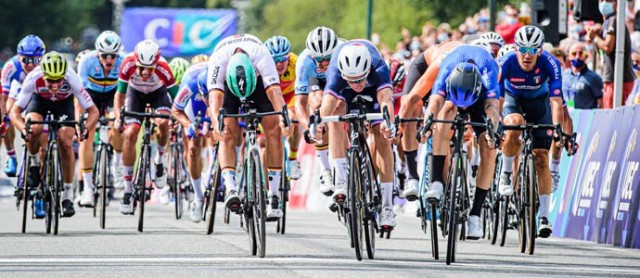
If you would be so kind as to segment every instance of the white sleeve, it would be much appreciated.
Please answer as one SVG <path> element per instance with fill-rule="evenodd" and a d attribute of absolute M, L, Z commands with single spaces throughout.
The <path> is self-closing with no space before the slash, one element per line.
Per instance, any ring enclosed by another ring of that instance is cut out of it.
<path fill-rule="evenodd" d="M 226 75 L 226 70 L 228 62 L 228 58 L 224 50 L 226 49 L 219 49 L 213 53 L 209 61 L 207 76 L 207 87 L 209 90 L 216 89 L 224 91 L 224 83 Z"/>
<path fill-rule="evenodd" d="M 257 72 L 261 77 L 265 88 L 280 82 L 278 73 L 276 67 L 275 63 L 269 51 L 265 46 L 261 45 L 257 54 L 252 60 L 253 63 L 256 68 Z"/>
<path fill-rule="evenodd" d="M 91 97 L 88 93 L 84 88 L 81 78 L 71 69 L 69 69 L 66 74 L 66 78 L 70 85 L 74 95 L 79 103 L 85 110 L 95 105 L 94 104 Z"/>
<path fill-rule="evenodd" d="M 14 99 L 14 100 L 17 99 L 19 93 L 20 93 L 22 86 L 22 84 L 17 80 L 12 80 L 11 84 L 10 85 L 9 98 Z"/>
<path fill-rule="evenodd" d="M 24 110 L 30 101 L 32 96 L 36 89 L 36 81 L 38 77 L 35 70 L 28 74 L 22 84 L 22 87 L 19 94 L 17 94 L 17 98 L 15 104 Z"/>

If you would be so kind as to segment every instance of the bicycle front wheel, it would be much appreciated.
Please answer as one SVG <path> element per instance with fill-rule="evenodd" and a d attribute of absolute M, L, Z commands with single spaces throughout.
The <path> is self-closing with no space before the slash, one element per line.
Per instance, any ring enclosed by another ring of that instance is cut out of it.
<path fill-rule="evenodd" d="M 26 226 L 28 210 L 28 205 L 29 197 L 31 189 L 29 187 L 28 183 L 28 179 L 29 167 L 30 159 L 26 158 L 23 162 L 21 174 L 22 179 L 20 180 L 22 185 L 22 195 L 16 198 L 22 198 L 22 206 L 23 210 L 22 221 L 22 234 L 26 233 Z M 32 204 L 35 203 L 36 196 L 32 196 Z M 26 148 L 24 149 L 25 153 L 26 153 Z"/>
<path fill-rule="evenodd" d="M 217 205 L 218 192 L 220 189 L 220 185 L 221 183 L 219 179 L 220 171 L 218 163 L 216 159 L 214 166 L 213 164 L 214 169 L 210 178 L 210 182 L 209 186 L 210 190 L 209 195 L 207 202 L 210 209 L 209 216 L 207 223 L 207 233 L 208 235 L 213 233 L 214 227 L 215 216 Z M 202 214 L 206 216 L 206 212 Z"/>
<path fill-rule="evenodd" d="M 527 192 L 528 206 L 526 212 L 526 217 L 528 228 L 528 234 L 527 251 L 529 255 L 533 255 L 535 247 L 535 240 L 537 236 L 537 229 L 536 216 L 538 207 L 537 184 L 535 164 L 534 160 L 533 155 L 527 156 L 527 180 L 528 178 L 527 187 Z"/>
<path fill-rule="evenodd" d="M 361 187 L 361 182 L 360 178 L 361 170 L 357 153 L 351 153 L 350 158 L 348 193 L 347 200 L 350 224 L 349 224 L 352 243 L 355 250 L 356 259 L 360 261 L 362 258 L 362 247 L 363 235 L 359 204 L 361 204 L 360 196 L 359 192 Z"/>
<path fill-rule="evenodd" d="M 105 230 L 106 224 L 106 211 L 108 191 L 109 185 L 108 180 L 109 172 L 108 153 L 107 149 L 104 145 L 99 155 L 100 156 L 99 169 L 99 181 L 100 191 L 98 199 L 98 207 L 100 218 L 100 228 Z"/>
<path fill-rule="evenodd" d="M 59 225 L 61 213 L 61 202 L 60 197 L 61 193 L 61 188 L 63 188 L 62 172 L 59 155 L 57 147 L 55 147 L 52 154 L 53 156 L 53 171 L 54 175 L 53 184 L 51 188 L 52 203 L 54 215 L 53 216 L 53 228 L 54 236 L 58 234 Z"/>
<path fill-rule="evenodd" d="M 144 219 L 144 209 L 146 201 L 146 196 L 147 192 L 146 185 L 147 182 L 146 177 L 149 172 L 150 156 L 150 147 L 146 146 L 143 149 L 138 165 L 138 170 L 136 182 L 136 188 L 138 196 L 137 202 L 139 207 L 138 224 L 138 231 L 143 233 Z"/>
<path fill-rule="evenodd" d="M 457 230 L 458 222 L 459 214 L 458 216 L 457 205 L 458 201 L 457 190 L 462 186 L 461 182 L 461 176 L 462 174 L 460 162 L 460 158 L 459 154 L 454 154 L 452 161 L 451 167 L 453 168 L 452 175 L 452 179 L 450 179 L 449 197 L 448 210 L 449 222 L 445 225 L 448 225 L 447 253 L 446 262 L 449 266 L 451 262 L 455 262 L 455 255 L 456 247 L 458 236 Z"/>
<path fill-rule="evenodd" d="M 288 177 L 287 171 L 286 162 L 287 157 L 285 156 L 283 160 L 283 168 L 281 176 L 281 180 L 279 192 L 279 198 L 280 202 L 279 206 L 282 211 L 282 217 L 278 219 L 277 224 L 276 233 L 285 234 L 286 223 L 287 209 L 287 204 L 289 196 L 290 185 L 290 181 Z"/>
<path fill-rule="evenodd" d="M 262 171 L 262 166 L 260 160 L 260 156 L 256 148 L 251 153 L 249 159 L 249 167 L 248 169 L 252 195 L 253 205 L 253 217 L 256 233 L 257 255 L 262 258 L 265 256 L 266 242 L 266 191 Z"/>
<path fill-rule="evenodd" d="M 377 228 L 376 215 L 378 212 L 378 205 L 382 199 L 377 194 L 380 190 L 376 179 L 376 175 L 371 163 L 371 159 L 369 151 L 365 144 L 365 151 L 363 154 L 365 157 L 361 180 L 361 185 L 359 189 L 359 197 L 362 201 L 361 208 L 362 206 L 361 215 L 363 227 L 363 232 L 365 236 L 365 244 L 367 252 L 367 257 L 374 260 L 375 252 L 376 228 Z M 390 234 L 390 230 L 387 234 L 388 238 Z M 383 236 L 382 231 L 379 235 Z"/>

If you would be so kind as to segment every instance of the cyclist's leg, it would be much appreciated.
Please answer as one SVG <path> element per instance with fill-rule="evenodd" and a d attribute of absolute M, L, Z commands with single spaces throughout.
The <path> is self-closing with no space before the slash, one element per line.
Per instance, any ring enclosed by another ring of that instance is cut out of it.
<path fill-rule="evenodd" d="M 446 157 L 449 153 L 451 137 L 452 136 L 450 124 L 434 124 L 432 129 L 433 131 L 433 146 L 432 167 L 433 171 L 430 172 L 431 177 L 430 178 L 431 183 L 425 196 L 433 202 L 439 201 L 443 193 L 444 175 Z M 440 106 L 441 108 L 439 113 L 435 118 L 443 120 L 453 120 L 457 113 L 457 107 L 450 101 L 445 101 L 445 99 L 439 95 L 433 95 L 430 100 L 430 106 Z"/>
<path fill-rule="evenodd" d="M 334 183 L 332 170 L 329 159 L 329 135 L 326 131 L 319 142 L 315 144 L 315 153 L 321 167 L 320 181 L 321 185 L 320 190 L 324 195 L 329 196 L 333 195 Z M 314 78 L 310 78 L 310 85 L 316 81 L 319 85 L 309 86 L 312 88 L 316 87 L 319 89 L 312 92 L 309 97 L 309 111 L 312 115 L 315 111 L 315 110 L 320 108 L 322 101 L 322 97 L 323 93 L 321 89 L 323 87 L 320 81 Z"/>
<path fill-rule="evenodd" d="M 289 163 L 289 173 L 290 177 L 297 180 L 301 177 L 301 171 L 299 162 L 297 160 L 298 148 L 300 141 L 300 128 L 298 124 L 293 124 L 293 134 L 288 138 L 289 148 L 288 158 L 290 162 Z M 289 117 L 293 120 L 298 120 L 298 118 L 294 108 L 295 101 L 295 97 L 293 93 L 290 93 L 287 98 L 285 95 L 285 101 L 288 105 Z"/>
<path fill-rule="evenodd" d="M 124 131 L 122 134 L 122 162 L 124 170 L 124 196 L 120 208 L 120 212 L 124 214 L 130 214 L 134 211 L 130 201 L 133 191 L 133 170 L 136 158 L 136 144 L 141 126 L 141 121 L 135 118 L 125 117 L 125 126 Z M 141 98 L 141 93 L 129 86 L 126 93 L 125 111 L 140 112 L 140 113 L 145 112 L 143 100 Z"/>
<path fill-rule="evenodd" d="M 95 188 L 93 182 L 93 175 L 94 153 L 93 146 L 94 148 L 95 127 L 87 132 L 88 137 L 80 143 L 78 152 L 79 154 L 79 162 L 83 180 L 83 187 L 82 198 L 80 201 L 80 206 L 93 206 L 94 201 L 93 192 Z M 88 91 L 89 94 L 98 108 L 102 105 L 102 100 L 95 93 Z M 85 111 L 80 105 L 76 103 L 76 109 L 78 109 L 79 115 L 83 115 Z"/>
<path fill-rule="evenodd" d="M 157 127 L 156 137 L 158 146 L 154 162 L 156 170 L 156 185 L 158 188 L 162 188 L 166 185 L 167 175 L 164 166 L 166 148 L 168 144 L 170 135 L 169 128 L 169 119 L 156 118 L 154 120 Z M 154 109 L 155 113 L 162 114 L 171 114 L 171 100 L 166 87 L 163 86 L 148 96 L 155 98 L 151 103 L 151 107 Z"/>
<path fill-rule="evenodd" d="M 559 165 L 561 161 L 562 148 L 555 145 L 557 144 L 551 144 L 551 148 L 550 150 L 551 156 L 549 162 L 549 167 L 551 172 L 552 180 L 552 192 L 556 192 L 560 178 Z M 564 117 L 564 122 L 562 125 L 563 132 L 567 134 L 573 134 L 573 122 L 565 104 L 563 107 Z"/>
<path fill-rule="evenodd" d="M 62 197 L 63 216 L 70 217 L 75 214 L 72 201 L 74 192 L 73 184 L 75 164 L 75 156 L 73 150 L 73 138 L 75 135 L 75 126 L 62 126 L 57 132 L 58 142 L 60 154 L 60 161 L 62 168 L 64 191 Z M 69 119 L 73 119 L 75 114 L 74 109 L 73 98 L 67 98 L 69 99 L 50 105 L 58 105 L 52 111 L 56 119 L 65 116 Z M 53 130 L 49 130 L 49 132 L 56 132 Z"/>
<path fill-rule="evenodd" d="M 240 206 L 240 199 L 238 195 L 238 187 L 236 181 L 236 172 L 237 154 L 236 147 L 240 130 L 237 119 L 231 118 L 224 118 L 224 129 L 222 132 L 223 137 L 219 144 L 218 157 L 213 159 L 218 159 L 221 171 L 222 180 L 227 192 L 225 203 L 226 206 L 233 211 L 237 211 Z M 239 99 L 232 94 L 225 85 L 224 95 L 215 94 L 209 96 L 209 102 L 223 102 L 223 107 L 227 113 L 237 114 L 241 104 Z"/>
<path fill-rule="evenodd" d="M 343 123 L 338 122 L 328 124 L 329 147 L 333 160 L 333 164 L 335 171 L 333 196 L 334 200 L 342 201 L 346 198 L 347 184 L 347 172 L 348 164 L 346 156 L 347 134 L 345 132 Z M 344 115 L 347 111 L 347 106 L 345 101 L 337 100 L 337 105 L 332 115 Z M 335 96 L 326 95 L 322 98 L 329 98 Z"/>
<path fill-rule="evenodd" d="M 513 176 L 514 160 L 520 151 L 522 144 L 520 139 L 521 131 L 511 130 L 507 130 L 505 133 L 505 140 L 502 149 L 502 162 L 500 186 L 499 190 L 501 195 L 512 195 L 515 179 Z M 505 96 L 505 103 L 508 104 L 504 107 L 503 114 L 503 121 L 505 125 L 515 125 L 524 124 L 525 120 L 523 116 L 523 110 L 518 100 L 507 93 Z"/>
<path fill-rule="evenodd" d="M 393 212 L 393 192 L 394 164 L 387 161 L 393 161 L 393 154 L 390 141 L 384 136 L 380 130 L 380 122 L 377 123 L 374 123 L 372 128 L 373 140 L 367 140 L 370 146 L 375 155 L 372 155 L 374 161 L 372 161 L 379 175 L 380 184 L 380 188 L 382 196 L 382 208 L 380 220 L 380 226 L 394 227 L 396 226 L 395 215 Z"/>
<path fill-rule="evenodd" d="M 418 155 L 418 142 L 415 138 L 417 131 L 417 125 L 412 123 L 413 124 L 405 124 L 403 134 L 400 141 L 405 158 L 409 177 L 403 193 L 404 197 L 411 201 L 417 199 L 418 195 L 418 182 L 419 178 L 418 169 L 418 163 L 417 159 Z M 423 102 L 421 101 L 414 105 L 411 117 L 421 117 Z"/>

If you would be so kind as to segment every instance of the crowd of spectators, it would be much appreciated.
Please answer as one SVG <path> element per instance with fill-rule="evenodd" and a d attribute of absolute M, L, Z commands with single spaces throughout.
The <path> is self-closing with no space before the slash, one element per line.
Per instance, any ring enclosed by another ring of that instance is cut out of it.
<path fill-rule="evenodd" d="M 560 60 L 563 67 L 564 93 L 570 104 L 578 109 L 609 108 L 613 107 L 613 81 L 615 54 L 615 16 L 616 0 L 599 0 L 607 3 L 599 5 L 611 5 L 614 12 L 605 18 L 604 24 L 597 24 L 592 21 L 576 22 L 572 16 L 572 10 L 568 9 L 568 35 L 558 45 L 547 43 L 544 48 Z M 377 43 L 384 57 L 397 59 L 407 64 L 423 51 L 432 46 L 443 42 L 460 40 L 468 42 L 489 31 L 489 13 L 487 9 L 482 9 L 456 27 L 448 23 L 434 24 L 429 22 L 424 24 L 419 35 L 411 33 L 408 28 L 401 28 L 401 39 L 396 42 L 393 49 L 381 42 L 377 34 L 373 34 L 374 43 Z M 640 0 L 619 0 L 627 2 L 625 25 L 627 29 L 625 48 L 625 64 L 623 68 L 623 104 L 630 105 L 640 104 L 640 42 Z M 514 35 L 518 28 L 529 22 L 531 10 L 527 0 L 518 7 L 508 4 L 497 12 L 495 32 L 501 35 L 507 44 L 513 43 Z M 573 0 L 568 0 L 569 7 L 573 6 Z"/>

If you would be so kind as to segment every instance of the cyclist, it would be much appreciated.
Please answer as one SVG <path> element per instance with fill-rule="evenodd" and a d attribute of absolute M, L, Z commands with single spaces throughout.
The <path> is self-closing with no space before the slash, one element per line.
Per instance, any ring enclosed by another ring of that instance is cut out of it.
<path fill-rule="evenodd" d="M 269 50 L 275 63 L 280 79 L 280 85 L 284 99 L 287 104 L 289 110 L 289 114 L 292 120 L 297 120 L 294 108 L 295 100 L 295 94 L 294 90 L 296 77 L 296 64 L 298 57 L 295 53 L 290 53 L 291 45 L 288 39 L 282 36 L 274 36 L 265 41 L 265 45 Z M 291 178 L 295 180 L 299 179 L 302 174 L 299 163 L 297 160 L 297 153 L 300 139 L 298 125 L 293 125 L 293 135 L 289 139 L 289 173 Z"/>
<path fill-rule="evenodd" d="M 123 106 L 129 111 L 144 113 L 146 103 L 157 113 L 164 114 L 170 114 L 171 104 L 171 96 L 174 96 L 178 88 L 175 84 L 175 80 L 165 59 L 161 57 L 158 44 L 150 40 L 143 40 L 136 45 L 134 52 L 125 57 L 120 70 L 117 91 L 114 101 L 116 117 L 114 127 L 120 130 L 124 124 L 120 122 L 120 111 Z M 124 179 L 125 183 L 124 196 L 120 206 L 120 213 L 125 214 L 133 214 L 133 209 L 131 205 L 133 170 L 136 157 L 136 144 L 141 123 L 137 118 L 125 117 L 123 140 L 123 163 L 125 171 Z M 166 184 L 167 176 L 163 165 L 165 148 L 169 140 L 169 119 L 154 119 L 158 129 L 157 135 L 158 143 L 157 152 L 154 161 L 156 167 L 155 184 L 161 190 Z"/>
<path fill-rule="evenodd" d="M 204 202 L 204 197 L 201 182 L 201 175 L 203 164 L 200 156 L 202 151 L 203 137 L 207 137 L 207 128 L 202 135 L 200 129 L 196 122 L 196 117 L 199 112 L 204 121 L 207 114 L 207 103 L 208 93 L 206 81 L 208 67 L 208 63 L 198 63 L 193 65 L 184 73 L 178 94 L 175 99 L 172 110 L 173 115 L 184 127 L 184 132 L 188 139 L 187 146 L 187 162 L 194 190 L 195 199 L 191 207 L 190 216 L 191 220 L 197 223 L 202 220 L 202 210 Z M 200 124 L 204 123 L 201 120 Z"/>
<path fill-rule="evenodd" d="M 322 93 L 326 84 L 326 72 L 335 49 L 340 42 L 338 37 L 332 29 L 323 26 L 319 26 L 311 31 L 308 35 L 306 41 L 306 48 L 300 54 L 296 63 L 295 100 L 295 109 L 301 126 L 307 129 L 304 134 L 308 134 L 309 122 L 309 113 L 314 111 L 320 107 L 322 97 Z M 315 143 L 316 156 L 319 161 L 321 166 L 320 185 L 320 190 L 325 196 L 332 196 L 334 186 L 331 166 L 329 161 L 328 134 L 324 134 L 321 140 Z M 308 143 L 312 143 L 307 140 L 309 136 L 305 135 L 305 139 Z"/>
<path fill-rule="evenodd" d="M 29 73 L 39 65 L 41 58 L 45 51 L 45 45 L 41 39 L 35 35 L 28 35 L 19 42 L 17 48 L 17 54 L 4 64 L 0 80 L 2 87 L 2 96 L 0 108 L 2 120 L 2 125 L 5 125 L 6 131 L 4 135 L 4 142 L 7 155 L 7 163 L 4 169 L 5 174 L 10 177 L 15 177 L 17 170 L 17 161 L 14 146 L 15 130 L 10 126 L 6 126 L 10 120 L 8 116 L 19 93 L 22 82 Z"/>
<path fill-rule="evenodd" d="M 446 55 L 461 44 L 461 42 L 453 41 L 434 46 L 424 51 L 422 55 L 419 55 L 411 65 L 405 84 L 405 94 L 402 99 L 402 103 L 399 112 L 401 118 L 415 117 L 419 115 L 424 102 L 428 102 L 432 86 L 435 81 L 440 68 L 440 64 Z M 403 124 L 398 132 L 403 134 L 401 139 L 405 147 L 405 155 L 408 162 L 409 180 L 402 195 L 409 201 L 415 201 L 418 197 L 418 179 L 417 166 L 410 165 L 416 161 L 418 145 L 415 142 L 416 126 Z"/>
<path fill-rule="evenodd" d="M 121 46 L 121 40 L 118 34 L 112 31 L 104 31 L 97 38 L 95 44 L 95 50 L 84 54 L 81 59 L 78 65 L 78 73 L 83 83 L 85 89 L 99 109 L 104 109 L 104 113 L 113 113 L 113 101 L 116 90 L 118 78 L 118 73 L 122 62 L 122 58 L 119 54 Z M 79 154 L 79 160 L 82 171 L 84 190 L 81 198 L 79 202 L 80 206 L 94 207 L 94 192 L 93 175 L 94 153 L 93 153 L 95 130 L 88 130 L 88 135 L 87 139 L 80 143 Z M 114 165 L 120 165 L 122 156 L 122 145 L 119 133 L 113 132 L 111 138 L 111 143 L 114 147 L 115 151 L 114 160 Z M 76 112 L 80 115 L 84 113 L 84 109 L 76 102 Z M 121 172 L 117 171 L 115 176 L 120 176 Z"/>
<path fill-rule="evenodd" d="M 353 107 L 352 100 L 358 95 L 366 95 L 372 97 L 375 101 L 367 106 L 368 113 L 380 112 L 386 107 L 389 112 L 389 116 L 393 119 L 392 87 L 389 69 L 378 50 L 371 42 L 364 40 L 352 40 L 339 45 L 333 54 L 337 53 L 337 59 L 332 59 L 327 71 L 327 81 L 320 111 L 321 117 L 333 114 L 344 114 L 359 107 Z M 380 175 L 382 202 L 382 210 L 379 216 L 379 225 L 385 229 L 392 229 L 396 226 L 395 215 L 393 211 L 393 163 L 385 163 L 393 160 L 393 156 L 390 143 L 391 127 L 387 127 L 385 123 L 377 121 L 372 123 L 371 132 L 372 137 L 367 140 L 371 144 L 370 149 L 375 151 L 371 154 L 373 163 Z M 343 203 L 346 197 L 347 185 L 346 133 L 343 128 L 334 128 L 329 135 L 329 141 L 335 168 L 335 185 L 333 198 L 336 203 Z M 324 125 L 320 125 L 316 131 L 316 138 L 320 138 Z"/>
<path fill-rule="evenodd" d="M 523 124 L 524 122 L 536 124 L 561 124 L 564 120 L 562 100 L 562 91 L 561 68 L 559 61 L 547 52 L 541 49 L 545 39 L 543 32 L 538 27 L 527 25 L 518 29 L 515 35 L 516 52 L 508 54 L 501 59 L 501 69 L 502 75 L 500 81 L 504 87 L 505 104 L 503 108 L 504 124 L 509 125 Z M 538 227 L 539 236 L 546 239 L 552 232 L 552 225 L 548 222 L 549 195 L 551 191 L 551 178 L 548 153 L 551 145 L 551 134 L 545 130 L 538 130 L 533 133 L 533 148 L 540 195 L 540 201 Z M 512 195 L 514 191 L 514 178 L 512 177 L 514 160 L 521 147 L 520 132 L 511 130 L 506 132 L 506 138 L 502 151 L 502 171 L 500 180 L 499 191 L 501 195 Z"/>
<path fill-rule="evenodd" d="M 209 60 L 209 56 L 205 54 L 199 54 L 197 55 L 192 57 L 190 62 L 192 66 L 193 65 L 194 65 L 201 62 L 206 62 Z"/>
<path fill-rule="evenodd" d="M 73 95 L 83 109 L 88 112 L 85 132 L 94 128 L 98 117 L 98 111 L 91 98 L 84 88 L 81 78 L 68 66 L 67 62 L 62 55 L 54 51 L 44 55 L 40 66 L 28 74 L 24 81 L 22 89 L 11 111 L 12 124 L 22 132 L 23 138 L 39 138 L 43 131 L 43 125 L 36 125 L 30 128 L 31 134 L 27 134 L 25 127 L 25 121 L 21 114 L 25 110 L 27 114 L 26 117 L 34 121 L 42 121 L 47 112 L 51 111 L 55 119 L 73 119 L 74 113 Z M 63 179 L 63 186 L 62 217 L 72 217 L 75 213 L 72 200 L 73 194 L 73 175 L 75 159 L 71 144 L 75 135 L 73 126 L 64 126 L 57 131 L 60 149 Z M 27 147 L 31 162 L 29 172 L 32 181 L 38 181 L 40 173 L 40 157 L 38 153 L 41 146 L 41 140 L 29 140 Z"/>
<path fill-rule="evenodd" d="M 281 111 L 285 104 L 279 84 L 279 78 L 275 64 L 267 47 L 255 36 L 248 34 L 230 36 L 222 40 L 216 47 L 208 63 L 207 86 L 209 93 L 210 112 L 215 138 L 221 140 L 218 158 L 222 170 L 221 175 L 228 192 L 225 204 L 231 211 L 237 211 L 240 204 L 235 176 L 236 154 L 235 146 L 237 136 L 240 132 L 237 119 L 231 118 L 225 118 L 225 128 L 222 132 L 217 129 L 219 109 L 223 107 L 229 113 L 237 113 L 241 104 L 241 99 L 255 102 L 257 112 Z M 265 165 L 268 170 L 269 196 L 270 205 L 267 214 L 268 219 L 280 218 L 282 214 L 279 204 L 278 194 L 281 178 L 283 153 L 282 134 L 290 135 L 290 128 L 285 128 L 275 115 L 262 118 L 261 123 L 265 131 L 266 143 Z"/>
<path fill-rule="evenodd" d="M 471 122 L 484 122 L 486 117 L 490 118 L 496 129 L 500 121 L 499 104 L 500 88 L 498 82 L 499 67 L 488 50 L 477 46 L 469 45 L 464 45 L 456 48 L 446 56 L 440 65 L 440 70 L 433 87 L 433 93 L 430 98 L 427 115 L 434 115 L 435 119 L 453 120 L 458 113 L 469 114 Z M 494 148 L 497 142 L 489 142 L 485 127 L 472 127 L 478 140 L 480 156 L 483 162 L 478 168 L 477 185 L 472 206 L 467 223 L 467 239 L 479 239 L 482 235 L 482 228 L 480 220 L 481 209 L 491 184 L 494 168 L 496 152 Z M 432 171 L 430 171 L 430 184 L 426 196 L 430 202 L 439 202 L 442 195 L 444 182 L 443 171 L 451 140 L 450 124 L 438 124 L 434 126 L 433 137 L 433 150 Z"/>
<path fill-rule="evenodd" d="M 499 51 L 505 44 L 505 42 L 502 36 L 495 32 L 486 32 L 480 36 L 479 40 L 489 43 L 491 48 L 491 53 L 493 57 L 497 57 Z"/>
<path fill-rule="evenodd" d="M 388 64 L 390 72 L 390 78 L 392 83 L 393 91 L 394 114 L 398 113 L 400 108 L 406 77 L 406 72 L 405 65 L 397 59 L 391 59 Z M 397 151 L 394 152 L 396 156 L 395 158 L 396 164 L 396 174 L 399 181 L 403 184 L 405 177 L 406 179 L 405 171 L 406 159 L 404 155 L 403 157 L 405 146 L 402 140 L 397 143 Z M 410 175 L 409 182 L 417 182 L 417 170 L 416 172 L 416 177 Z M 417 166 L 414 156 L 413 158 L 413 164 L 408 167 Z M 411 142 L 414 146 L 415 143 Z"/>

